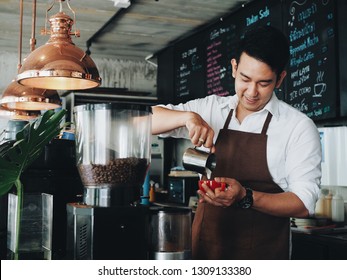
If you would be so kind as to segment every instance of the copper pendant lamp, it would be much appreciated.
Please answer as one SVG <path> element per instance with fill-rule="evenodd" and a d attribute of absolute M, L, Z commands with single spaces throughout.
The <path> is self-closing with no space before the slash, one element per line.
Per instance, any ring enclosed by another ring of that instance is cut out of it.
<path fill-rule="evenodd" d="M 15 81 L 12 81 L 3 93 L 2 97 L 0 102 L 4 108 L 8 109 L 25 110 L 48 110 L 55 109 L 61 107 L 61 101 L 58 92 L 55 90 L 50 90 L 34 88 L 27 87 L 20 84 Z"/>
<path fill-rule="evenodd" d="M 79 36 L 78 31 L 70 32 L 75 21 L 61 10 L 63 0 L 58 0 L 60 7 L 60 11 L 56 14 L 50 17 L 49 21 L 50 25 L 50 31 L 44 30 L 46 33 L 50 34 L 50 38 L 46 44 L 38 48 L 29 55 L 25 60 L 17 76 L 17 81 L 21 84 L 28 87 L 61 90 L 79 90 L 97 87 L 101 84 L 101 79 L 99 73 L 95 64 L 88 54 L 78 47 L 72 42 L 71 35 Z M 67 0 L 66 2 L 70 10 L 74 13 Z M 47 10 L 46 15 L 53 6 L 54 2 L 52 6 Z"/>
<path fill-rule="evenodd" d="M 0 101 L 3 111 L 7 109 L 10 110 L 16 110 L 9 112 L 8 116 L 26 116 L 30 117 L 30 113 L 26 113 L 22 110 L 36 111 L 43 110 L 48 110 L 55 109 L 61 107 L 61 101 L 58 92 L 55 90 L 50 90 L 28 87 L 21 85 L 15 81 L 12 81 L 3 93 L 2 97 Z M 19 49 L 18 48 L 19 55 L 18 70 L 21 67 L 22 43 L 23 10 L 23 0 L 20 0 L 20 26 Z M 34 50 L 35 44 L 35 28 L 36 6 L 36 0 L 33 0 L 33 20 L 31 44 L 31 51 Z M 2 112 L 2 115 L 6 115 L 6 112 Z"/>
<path fill-rule="evenodd" d="M 0 117 L 5 119 L 24 120 L 31 120 L 37 118 L 41 115 L 41 112 L 40 111 L 36 111 L 18 110 L 10 110 L 1 106 L 0 107 Z"/>

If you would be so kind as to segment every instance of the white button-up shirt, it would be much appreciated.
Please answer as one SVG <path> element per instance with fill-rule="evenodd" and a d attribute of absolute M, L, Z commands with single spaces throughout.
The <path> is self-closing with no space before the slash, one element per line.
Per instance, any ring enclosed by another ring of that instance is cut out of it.
<path fill-rule="evenodd" d="M 229 129 L 260 134 L 269 111 L 273 115 L 267 131 L 268 138 L 267 147 L 267 161 L 270 173 L 274 182 L 278 184 L 285 192 L 293 192 L 301 199 L 311 215 L 314 214 L 315 206 L 319 193 L 319 189 L 321 174 L 321 147 L 319 134 L 318 130 L 313 121 L 304 114 L 291 106 L 280 100 L 273 94 L 271 99 L 263 109 L 248 115 L 241 124 L 237 119 L 235 115 L 238 99 L 237 95 L 224 97 L 213 95 L 200 99 L 193 100 L 184 104 L 174 105 L 170 104 L 161 106 L 177 110 L 192 111 L 198 113 L 212 128 L 215 132 L 215 142 L 221 128 L 222 128 L 231 109 L 234 109 L 233 115 L 229 125 Z M 189 138 L 187 127 L 182 127 L 168 133 L 162 134 L 161 137 Z"/>

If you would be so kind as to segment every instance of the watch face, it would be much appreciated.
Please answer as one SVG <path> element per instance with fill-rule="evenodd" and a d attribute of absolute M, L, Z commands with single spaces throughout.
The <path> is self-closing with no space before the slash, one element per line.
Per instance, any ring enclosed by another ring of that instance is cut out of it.
<path fill-rule="evenodd" d="M 247 209 L 251 207 L 252 206 L 252 202 L 246 199 L 241 207 Z"/>
<path fill-rule="evenodd" d="M 251 208 L 253 204 L 253 193 L 251 189 L 247 188 L 246 189 L 246 196 L 243 198 L 238 202 L 238 206 L 245 209 Z"/>

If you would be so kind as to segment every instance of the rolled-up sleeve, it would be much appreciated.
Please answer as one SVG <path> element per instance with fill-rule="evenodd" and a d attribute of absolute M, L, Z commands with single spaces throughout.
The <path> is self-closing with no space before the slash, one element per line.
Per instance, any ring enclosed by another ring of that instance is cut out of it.
<path fill-rule="evenodd" d="M 321 174 L 321 163 L 322 153 L 318 129 L 317 129 L 312 120 L 308 119 L 304 119 L 298 123 L 292 133 L 286 152 L 287 156 L 286 155 L 285 169 L 288 186 L 288 191 L 290 191 L 297 195 L 302 201 L 309 212 L 310 215 L 313 215 L 315 211 L 315 205 L 318 198 L 320 189 L 319 189 Z"/>
<path fill-rule="evenodd" d="M 229 96 L 227 97 L 221 97 L 216 95 L 212 95 L 207 97 L 198 99 L 191 100 L 186 103 L 181 103 L 177 105 L 170 104 L 164 105 L 156 105 L 170 109 L 185 111 L 189 111 L 194 112 L 200 115 L 212 128 L 217 134 L 219 130 L 223 125 L 231 108 L 229 107 L 233 103 L 235 107 L 237 103 L 237 98 Z M 189 135 L 188 131 L 186 127 L 182 127 L 160 135 L 162 137 L 167 137 L 182 138 L 189 139 Z"/>
<path fill-rule="evenodd" d="M 159 134 L 160 137 L 167 138 L 167 137 L 180 138 L 189 139 L 189 136 L 188 131 L 186 127 L 182 127 L 169 131 L 168 132 Z M 185 111 L 187 110 L 184 105 L 184 104 L 180 103 L 182 104 L 176 105 L 170 104 L 164 105 L 162 104 L 156 106 L 160 107 L 163 107 L 168 109 Z"/>

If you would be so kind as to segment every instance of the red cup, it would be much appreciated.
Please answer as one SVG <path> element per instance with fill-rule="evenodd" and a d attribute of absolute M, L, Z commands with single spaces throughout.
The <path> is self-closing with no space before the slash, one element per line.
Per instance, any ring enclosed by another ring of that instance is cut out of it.
<path fill-rule="evenodd" d="M 205 192 L 205 190 L 202 185 L 204 183 L 212 190 L 214 191 L 216 188 L 220 188 L 222 192 L 223 191 L 224 191 L 226 187 L 226 183 L 224 182 L 218 182 L 214 180 L 199 180 L 198 185 L 199 183 L 199 189 L 204 192 Z"/>

